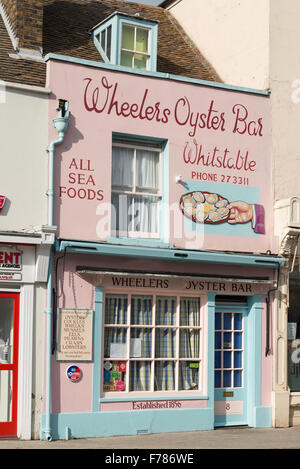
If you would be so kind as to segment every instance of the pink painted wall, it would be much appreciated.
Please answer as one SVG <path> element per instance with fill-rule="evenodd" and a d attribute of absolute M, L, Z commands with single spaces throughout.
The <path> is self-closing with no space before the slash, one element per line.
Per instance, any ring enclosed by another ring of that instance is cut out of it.
<path fill-rule="evenodd" d="M 69 101 L 71 116 L 64 143 L 56 148 L 55 163 L 55 223 L 59 228 L 59 237 L 83 240 L 104 241 L 110 237 L 110 219 L 105 217 L 111 200 L 111 152 L 113 132 L 167 140 L 169 144 L 169 169 L 170 241 L 178 248 L 224 250 L 250 252 L 265 252 L 269 249 L 274 253 L 277 248 L 276 241 L 273 237 L 272 184 L 270 149 L 270 103 L 268 97 L 254 94 L 171 80 L 136 75 L 50 60 L 48 64 L 48 85 L 52 91 L 49 109 L 49 142 L 58 137 L 51 120 L 57 116 L 57 101 L 60 97 Z M 250 224 L 201 226 L 206 230 L 191 241 L 187 238 L 191 228 L 179 207 L 179 200 L 184 193 L 197 190 L 217 192 L 232 202 L 237 200 L 264 205 L 265 214 L 265 234 L 254 234 Z M 179 174 L 186 183 L 186 188 L 174 180 Z M 215 180 L 208 182 L 202 179 L 209 176 Z"/>
<path fill-rule="evenodd" d="M 76 271 L 76 266 L 82 266 L 103 268 L 107 267 L 111 269 L 119 267 L 120 260 L 115 257 L 73 254 L 67 254 L 65 261 L 60 261 L 58 272 L 58 307 L 75 308 L 81 309 L 89 308 L 94 309 L 94 287 L 93 283 L 83 279 Z M 66 376 L 66 370 L 71 363 L 67 362 L 57 362 L 53 356 L 52 369 L 52 412 L 56 413 L 63 412 L 88 412 L 92 410 L 93 362 L 81 362 L 75 363 L 82 369 L 82 380 L 77 383 L 70 382 Z M 218 270 L 214 266 L 194 263 L 188 264 L 188 270 L 186 263 L 175 263 L 171 265 L 162 261 L 146 261 L 127 259 L 123 258 L 124 271 L 134 268 L 138 270 L 140 268 L 149 272 L 157 270 L 181 273 L 215 274 Z M 272 354 L 268 357 L 264 357 L 265 343 L 265 308 L 262 317 L 262 376 L 261 405 L 271 405 L 272 371 L 272 364 L 273 358 Z M 223 266 L 222 271 L 223 275 L 241 276 L 245 274 L 243 268 Z M 271 272 L 266 269 L 248 268 L 247 275 L 255 277 L 266 277 L 271 276 Z M 206 406 L 205 401 L 198 401 L 197 406 Z M 102 410 L 112 410 L 106 407 Z"/>

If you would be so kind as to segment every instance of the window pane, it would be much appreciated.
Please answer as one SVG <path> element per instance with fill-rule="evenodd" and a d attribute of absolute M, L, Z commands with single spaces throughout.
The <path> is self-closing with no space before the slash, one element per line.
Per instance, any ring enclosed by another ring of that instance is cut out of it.
<path fill-rule="evenodd" d="M 176 298 L 172 297 L 157 297 L 156 302 L 156 324 L 159 325 L 175 325 L 176 321 Z"/>
<path fill-rule="evenodd" d="M 224 332 L 224 339 L 223 348 L 226 349 L 231 348 L 229 349 L 233 348 L 232 339 L 232 333 L 230 333 L 226 332 L 225 334 Z"/>
<path fill-rule="evenodd" d="M 180 330 L 180 352 L 179 354 L 180 358 L 199 358 L 199 353 L 200 331 L 198 330 L 190 329 L 182 329 L 184 330 Z"/>
<path fill-rule="evenodd" d="M 134 54 L 134 68 L 146 70 L 147 68 L 147 63 L 148 57 L 143 55 L 138 54 Z"/>
<path fill-rule="evenodd" d="M 14 298 L 8 298 L 2 297 L 0 303 L 0 363 L 13 363 L 13 329 L 14 307 Z"/>
<path fill-rule="evenodd" d="M 126 387 L 127 375 L 126 371 L 124 372 L 120 371 L 120 365 L 118 361 L 111 362 L 104 362 L 103 371 L 103 392 L 118 392 L 125 391 Z"/>
<path fill-rule="evenodd" d="M 234 352 L 234 368 L 242 368 L 242 352 Z"/>
<path fill-rule="evenodd" d="M 221 368 L 221 352 L 215 352 L 215 368 Z"/>
<path fill-rule="evenodd" d="M 161 362 L 155 362 L 155 391 L 160 391 L 175 390 L 175 363 L 168 361 Z"/>
<path fill-rule="evenodd" d="M 145 29 L 137 28 L 136 31 L 136 51 L 147 53 L 148 51 L 148 35 L 149 31 Z"/>
<path fill-rule="evenodd" d="M 126 328 L 106 327 L 104 331 L 104 357 L 121 358 L 126 358 L 126 342 L 127 332 Z"/>
<path fill-rule="evenodd" d="M 175 357 L 175 329 L 167 328 L 160 328 L 156 329 L 155 336 L 155 358 L 171 358 Z"/>
<path fill-rule="evenodd" d="M 223 355 L 223 367 L 226 368 L 231 368 L 232 366 L 232 361 L 231 356 L 232 356 L 231 352 L 224 352 Z"/>
<path fill-rule="evenodd" d="M 130 231 L 146 233 L 151 233 L 158 234 L 158 211 L 159 201 L 157 197 L 145 196 L 134 196 L 134 218 L 131 225 L 129 226 Z"/>
<path fill-rule="evenodd" d="M 12 419 L 12 371 L 8 370 L 1 370 L 0 373 L 0 422 L 10 422 Z"/>
<path fill-rule="evenodd" d="M 120 64 L 124 66 L 132 68 L 133 66 L 133 53 L 125 51 L 122 51 L 121 53 L 121 57 Z"/>
<path fill-rule="evenodd" d="M 234 387 L 241 387 L 242 385 L 242 372 L 240 371 L 234 371 Z"/>
<path fill-rule="evenodd" d="M 215 388 L 220 388 L 221 386 L 221 371 L 215 371 Z"/>
<path fill-rule="evenodd" d="M 137 180 L 136 185 L 140 187 L 158 190 L 159 186 L 159 154 L 160 153 L 146 150 L 137 150 L 136 153 L 137 174 L 136 175 Z"/>
<path fill-rule="evenodd" d="M 234 316 L 234 329 L 237 330 L 242 330 L 242 314 L 240 313 L 235 313 Z"/>
<path fill-rule="evenodd" d="M 134 149 L 130 148 L 120 147 L 112 147 L 112 186 L 133 186 L 133 169 L 134 153 Z"/>
<path fill-rule="evenodd" d="M 131 324 L 139 325 L 143 325 L 152 324 L 152 309 L 153 301 L 152 296 L 132 296 L 131 301 Z"/>
<path fill-rule="evenodd" d="M 104 51 L 106 50 L 106 30 L 102 30 L 101 33 L 101 46 Z"/>
<path fill-rule="evenodd" d="M 215 330 L 220 330 L 221 328 L 221 313 L 215 313 Z"/>
<path fill-rule="evenodd" d="M 230 371 L 224 371 L 223 374 L 223 387 L 232 387 L 231 376 L 232 376 L 232 372 Z"/>
<path fill-rule="evenodd" d="M 128 300 L 126 295 L 121 296 L 117 296 L 107 295 L 105 301 L 105 324 L 126 324 L 127 320 L 127 310 Z"/>
<path fill-rule="evenodd" d="M 242 333 L 234 333 L 234 348 L 237 349 L 242 349 Z"/>
<path fill-rule="evenodd" d="M 152 342 L 152 330 L 148 328 L 132 328 L 131 331 L 130 353 L 130 357 L 139 358 L 151 358 Z"/>
<path fill-rule="evenodd" d="M 123 25 L 122 32 L 122 49 L 125 49 L 134 50 L 134 32 L 135 28 L 125 25 Z"/>
<path fill-rule="evenodd" d="M 151 363 L 143 361 L 132 361 L 130 364 L 130 391 L 150 391 L 151 367 Z"/>
<path fill-rule="evenodd" d="M 179 367 L 179 390 L 197 390 L 198 388 L 199 363 L 184 362 L 180 362 Z M 198 365 L 198 367 L 195 367 L 195 365 Z"/>
<path fill-rule="evenodd" d="M 231 313 L 224 313 L 224 330 L 231 330 L 232 328 L 232 317 Z"/>
<path fill-rule="evenodd" d="M 193 326 L 200 326 L 200 299 L 198 298 L 181 298 L 180 301 L 180 325 Z"/>
<path fill-rule="evenodd" d="M 111 27 L 110 25 L 107 29 L 106 46 L 106 54 L 108 59 L 110 60 L 111 58 Z"/>
<path fill-rule="evenodd" d="M 221 349 L 221 332 L 216 332 L 215 335 L 215 349 Z"/>
<path fill-rule="evenodd" d="M 111 200 L 112 205 L 111 210 L 112 210 L 111 215 L 111 228 L 113 232 L 116 232 L 116 234 L 126 235 L 132 223 L 133 217 L 132 213 L 133 207 L 133 199 L 130 195 L 124 194 L 112 193 Z"/>

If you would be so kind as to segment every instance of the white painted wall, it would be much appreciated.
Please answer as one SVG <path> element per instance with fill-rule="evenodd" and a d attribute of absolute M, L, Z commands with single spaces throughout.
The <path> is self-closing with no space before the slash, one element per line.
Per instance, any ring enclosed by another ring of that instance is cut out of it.
<path fill-rule="evenodd" d="M 274 165 L 275 199 L 279 200 L 294 196 L 300 196 L 300 186 L 299 182 L 300 170 L 300 47 L 300 30 L 299 26 L 300 10 L 300 4 L 298 0 L 291 0 L 287 3 L 283 0 L 271 0 L 270 30 L 270 78 L 272 121 L 272 150 Z"/>
<path fill-rule="evenodd" d="M 0 151 L 1 165 L 0 194 L 7 197 L 6 205 L 0 212 L 0 231 L 31 231 L 35 227 L 47 223 L 47 198 L 46 193 L 48 181 L 48 155 L 46 151 L 48 144 L 47 126 L 48 120 L 48 107 L 46 94 L 9 88 L 0 83 L 1 87 L 0 106 L 0 132 L 1 138 Z"/>
<path fill-rule="evenodd" d="M 180 0 L 171 4 L 169 10 L 213 67 L 224 82 L 234 85 L 260 89 L 267 89 L 269 85 L 268 77 L 269 63 L 269 0 Z"/>

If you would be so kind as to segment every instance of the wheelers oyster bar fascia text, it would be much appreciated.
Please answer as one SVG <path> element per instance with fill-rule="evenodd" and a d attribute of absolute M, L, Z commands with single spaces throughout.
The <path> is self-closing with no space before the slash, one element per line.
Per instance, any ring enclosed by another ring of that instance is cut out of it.
<path fill-rule="evenodd" d="M 133 288 L 158 289 L 179 290 L 206 292 L 217 292 L 225 294 L 235 293 L 246 294 L 257 294 L 262 292 L 264 288 L 259 282 L 255 283 L 239 282 L 235 281 L 225 282 L 226 281 L 208 280 L 186 279 L 176 280 L 169 278 L 133 277 L 129 276 L 111 276 L 110 279 L 105 281 L 105 285 L 108 287 Z"/>

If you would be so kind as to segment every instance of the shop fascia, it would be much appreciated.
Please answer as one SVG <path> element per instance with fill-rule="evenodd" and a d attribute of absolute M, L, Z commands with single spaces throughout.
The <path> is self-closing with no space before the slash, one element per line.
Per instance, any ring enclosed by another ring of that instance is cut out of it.
<path fill-rule="evenodd" d="M 43 225 L 33 232 L 27 233 L 22 233 L 0 232 L 0 282 L 5 283 L 24 282 L 28 283 L 43 282 L 47 282 L 49 264 L 50 248 L 54 244 L 56 227 Z"/>

